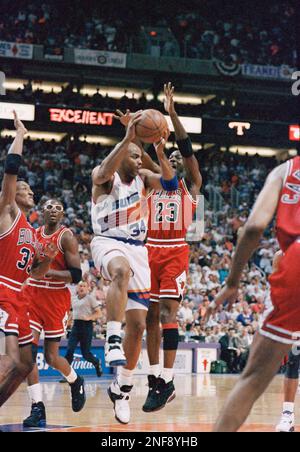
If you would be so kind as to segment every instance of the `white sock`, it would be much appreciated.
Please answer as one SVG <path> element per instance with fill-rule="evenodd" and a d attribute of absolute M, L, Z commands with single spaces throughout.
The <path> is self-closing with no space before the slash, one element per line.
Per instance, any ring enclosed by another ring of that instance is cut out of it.
<path fill-rule="evenodd" d="M 283 412 L 287 411 L 293 413 L 294 413 L 294 408 L 295 404 L 291 402 L 284 402 L 283 405 Z"/>
<path fill-rule="evenodd" d="M 158 364 L 154 365 L 150 365 L 150 370 L 149 374 L 155 376 L 157 378 L 159 377 L 160 373 L 160 365 Z"/>
<path fill-rule="evenodd" d="M 110 337 L 115 335 L 120 337 L 121 335 L 122 323 L 120 322 L 114 321 L 110 321 L 108 322 L 107 323 L 107 334 L 106 338 L 107 342 L 109 338 Z"/>
<path fill-rule="evenodd" d="M 163 370 L 161 374 L 161 378 L 167 383 L 168 383 L 173 380 L 174 375 L 174 371 L 173 368 L 163 368 Z"/>
<path fill-rule="evenodd" d="M 71 384 L 75 382 L 77 380 L 78 376 L 76 372 L 75 372 L 73 368 L 71 368 L 71 373 L 67 376 L 64 375 L 65 378 L 69 384 Z"/>
<path fill-rule="evenodd" d="M 42 388 L 39 382 L 37 384 L 30 386 L 27 387 L 30 399 L 32 404 L 40 402 L 42 402 Z"/>
<path fill-rule="evenodd" d="M 125 386 L 132 386 L 133 382 L 133 380 L 134 370 L 130 370 L 126 369 L 123 367 L 121 367 L 120 371 L 117 378 L 118 383 L 120 387 Z"/>

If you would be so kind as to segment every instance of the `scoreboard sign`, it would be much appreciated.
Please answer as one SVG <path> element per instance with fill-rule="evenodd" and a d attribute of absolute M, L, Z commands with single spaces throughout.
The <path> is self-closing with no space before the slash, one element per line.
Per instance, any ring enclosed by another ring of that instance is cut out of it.
<path fill-rule="evenodd" d="M 290 125 L 289 130 L 289 139 L 292 141 L 300 141 L 300 125 Z"/>

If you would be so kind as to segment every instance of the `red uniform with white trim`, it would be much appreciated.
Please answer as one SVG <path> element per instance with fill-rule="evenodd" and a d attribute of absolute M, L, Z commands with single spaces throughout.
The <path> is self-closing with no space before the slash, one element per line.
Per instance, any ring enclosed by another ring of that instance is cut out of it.
<path fill-rule="evenodd" d="M 265 321 L 261 329 L 261 334 L 279 342 L 286 344 L 292 344 L 300 341 L 300 234 L 300 157 L 296 157 L 288 162 L 287 172 L 279 202 L 277 212 L 277 236 L 279 243 L 284 255 L 280 262 L 278 271 L 272 275 L 269 280 L 271 287 L 271 297 L 274 308 Z"/>
<path fill-rule="evenodd" d="M 44 330 L 45 339 L 54 339 L 63 337 L 65 334 L 69 312 L 71 307 L 71 294 L 65 283 L 54 279 L 45 277 L 43 280 L 37 280 L 30 278 L 27 285 L 23 290 L 24 296 L 27 300 L 30 316 L 30 324 L 32 329 L 40 333 Z M 54 243 L 58 247 L 59 251 L 52 263 L 50 268 L 53 270 L 64 271 L 68 269 L 66 264 L 63 250 L 61 244 L 62 237 L 66 232 L 72 233 L 68 228 L 61 226 L 55 233 L 49 236 L 45 234 L 44 226 L 36 230 L 38 242 L 43 246 L 50 242 Z"/>
<path fill-rule="evenodd" d="M 149 257 L 149 262 L 151 270 L 151 302 L 157 302 L 161 299 L 181 299 L 184 293 L 189 265 L 189 247 L 185 240 L 187 231 L 193 220 L 197 205 L 197 203 L 189 192 L 184 179 L 180 179 L 178 188 L 176 192 L 156 191 L 151 193 L 148 200 L 150 213 L 148 225 L 148 236 L 147 245 Z"/>
<path fill-rule="evenodd" d="M 29 276 L 32 262 L 36 252 L 36 238 L 35 231 L 28 222 L 24 214 L 19 210 L 16 218 L 13 224 L 9 230 L 0 236 L 0 330 L 7 335 L 13 335 L 18 336 L 19 345 L 26 345 L 32 342 L 32 335 L 29 323 L 29 316 L 27 306 L 21 292 L 22 286 Z"/>

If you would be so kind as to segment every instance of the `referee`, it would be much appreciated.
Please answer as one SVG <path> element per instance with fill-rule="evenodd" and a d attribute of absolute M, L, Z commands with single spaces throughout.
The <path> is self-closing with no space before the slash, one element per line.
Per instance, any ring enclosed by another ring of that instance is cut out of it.
<path fill-rule="evenodd" d="M 65 358 L 71 364 L 73 360 L 74 352 L 79 341 L 83 358 L 94 365 L 98 378 L 102 375 L 101 361 L 92 354 L 90 350 L 93 336 L 93 321 L 95 321 L 101 317 L 101 311 L 99 303 L 94 296 L 89 293 L 89 283 L 81 281 L 77 287 L 77 295 L 72 300 L 72 310 L 74 323 L 69 337 L 67 352 Z"/>

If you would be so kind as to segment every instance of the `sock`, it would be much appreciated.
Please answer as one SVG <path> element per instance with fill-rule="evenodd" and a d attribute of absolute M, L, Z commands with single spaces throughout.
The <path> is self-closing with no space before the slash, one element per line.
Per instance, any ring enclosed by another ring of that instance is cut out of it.
<path fill-rule="evenodd" d="M 121 335 L 121 330 L 122 326 L 121 322 L 114 321 L 111 321 L 107 322 L 107 334 L 106 338 L 107 342 L 109 338 L 110 337 L 115 335 L 120 337 Z"/>
<path fill-rule="evenodd" d="M 37 403 L 42 402 L 42 389 L 40 383 L 38 383 L 31 386 L 28 386 L 28 390 L 29 396 L 33 405 Z"/>
<path fill-rule="evenodd" d="M 174 375 L 174 371 L 173 368 L 163 368 L 163 370 L 161 374 L 161 378 L 167 383 L 168 383 L 173 380 Z"/>
<path fill-rule="evenodd" d="M 157 378 L 159 377 L 160 373 L 160 365 L 158 364 L 154 365 L 151 365 L 149 366 L 150 370 L 149 375 L 153 375 L 154 376 Z"/>
<path fill-rule="evenodd" d="M 293 413 L 294 413 L 294 408 L 295 404 L 291 402 L 284 402 L 283 405 L 283 412 L 287 411 Z"/>
<path fill-rule="evenodd" d="M 71 384 L 75 382 L 77 380 L 78 376 L 76 372 L 75 372 L 73 368 L 71 368 L 71 371 L 69 375 L 67 376 L 64 375 L 65 378 L 69 384 Z"/>
<path fill-rule="evenodd" d="M 123 367 L 121 367 L 117 379 L 118 383 L 120 387 L 125 386 L 132 386 L 133 382 L 133 380 L 134 370 L 130 370 L 126 369 Z"/>

